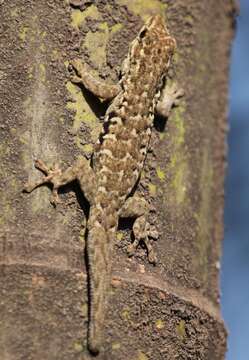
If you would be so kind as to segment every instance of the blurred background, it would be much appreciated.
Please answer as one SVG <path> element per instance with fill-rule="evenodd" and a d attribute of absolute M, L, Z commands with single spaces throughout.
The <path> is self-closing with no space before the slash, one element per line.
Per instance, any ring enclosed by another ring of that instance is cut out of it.
<path fill-rule="evenodd" d="M 228 346 L 228 350 L 226 360 L 249 360 L 249 353 L 248 349 L 249 339 L 249 160 L 249 48 L 249 0 L 240 0 L 240 14 L 237 20 L 237 30 L 232 49 L 231 67 L 230 74 L 230 100 L 229 123 L 230 129 L 228 137 L 228 144 L 229 148 L 228 157 L 228 166 L 226 179 L 225 216 L 225 237 L 223 245 L 223 253 L 221 273 L 221 284 L 222 296 L 221 301 L 223 317 L 229 331 Z"/>

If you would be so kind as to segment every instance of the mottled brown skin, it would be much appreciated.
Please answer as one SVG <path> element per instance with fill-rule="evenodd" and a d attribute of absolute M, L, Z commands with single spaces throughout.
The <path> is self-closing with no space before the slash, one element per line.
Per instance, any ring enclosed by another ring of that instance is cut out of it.
<path fill-rule="evenodd" d="M 175 41 L 169 34 L 160 15 L 149 19 L 136 38 L 131 44 L 128 56 L 123 63 L 122 76 L 119 85 L 105 85 L 90 76 L 86 67 L 78 60 L 71 61 L 71 67 L 74 71 L 72 82 L 82 84 L 96 95 L 103 99 L 113 99 L 106 113 L 103 129 L 93 155 L 92 169 L 86 159 L 80 158 L 68 169 L 63 172 L 57 167 L 50 171 L 41 160 L 36 160 L 36 167 L 43 171 L 47 176 L 35 184 L 28 184 L 25 189 L 30 192 L 36 187 L 46 182 L 53 183 L 52 203 L 58 201 L 57 191 L 59 187 L 75 179 L 79 181 L 80 186 L 91 206 L 88 224 L 87 253 L 89 268 L 90 303 L 88 345 L 90 351 L 95 354 L 99 352 L 102 342 L 103 325 L 105 320 L 105 305 L 108 298 L 108 291 L 110 282 L 112 251 L 119 217 L 126 216 L 138 217 L 134 223 L 133 229 L 135 240 L 128 248 L 128 254 L 133 255 L 139 242 L 143 240 L 147 247 L 149 261 L 154 264 L 156 259 L 148 237 L 158 237 L 157 232 L 151 228 L 146 218 L 148 207 L 144 199 L 140 199 L 136 196 L 129 197 L 139 178 L 142 170 L 147 151 L 157 104 L 160 112 L 167 116 L 171 106 L 177 102 L 177 98 L 182 96 L 182 91 L 173 90 L 170 101 L 166 100 L 166 96 L 163 92 L 163 99 L 159 100 L 163 79 L 167 72 L 175 46 Z"/>

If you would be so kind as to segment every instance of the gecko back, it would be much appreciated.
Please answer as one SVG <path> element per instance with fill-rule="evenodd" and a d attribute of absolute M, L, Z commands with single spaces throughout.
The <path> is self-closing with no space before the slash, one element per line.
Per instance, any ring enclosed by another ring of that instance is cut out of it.
<path fill-rule="evenodd" d="M 88 343 L 89 349 L 94 353 L 98 353 L 101 346 L 106 308 L 107 295 L 110 284 L 113 246 L 119 218 L 126 200 L 137 182 L 142 170 L 150 138 L 154 115 L 155 104 L 160 95 L 160 88 L 175 47 L 175 41 L 169 34 L 160 15 L 149 19 L 136 38 L 131 44 L 128 56 L 123 65 L 123 75 L 120 82 L 120 90 L 108 109 L 105 117 L 103 130 L 94 155 L 94 169 L 97 180 L 97 191 L 95 197 L 95 203 L 91 211 L 88 225 L 89 233 L 87 241 L 87 251 L 89 262 L 90 304 L 90 317 Z"/>

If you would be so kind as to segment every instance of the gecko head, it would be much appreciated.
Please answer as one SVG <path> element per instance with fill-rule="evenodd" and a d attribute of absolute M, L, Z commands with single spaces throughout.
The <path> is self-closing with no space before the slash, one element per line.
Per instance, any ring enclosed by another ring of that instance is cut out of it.
<path fill-rule="evenodd" d="M 145 45 L 148 44 L 148 45 L 154 42 L 156 43 L 160 42 L 162 48 L 167 48 L 167 51 L 171 52 L 173 54 L 174 51 L 176 47 L 176 42 L 174 38 L 170 36 L 169 32 L 165 24 L 165 22 L 162 16 L 158 15 L 153 15 L 155 16 L 152 16 L 147 20 L 139 33 L 138 37 L 140 41 L 142 41 Z"/>
<path fill-rule="evenodd" d="M 148 18 L 145 24 L 146 27 L 147 25 L 147 27 L 152 29 L 153 28 L 157 29 L 161 27 L 165 28 L 165 22 L 162 16 L 157 14 L 157 15 L 152 16 Z"/>
<path fill-rule="evenodd" d="M 169 36 L 169 33 L 167 28 L 166 27 L 165 22 L 162 16 L 158 15 L 154 15 L 154 16 L 149 17 L 140 31 L 139 36 L 140 37 L 144 37 L 146 33 L 146 32 L 153 33 L 162 33 Z"/>

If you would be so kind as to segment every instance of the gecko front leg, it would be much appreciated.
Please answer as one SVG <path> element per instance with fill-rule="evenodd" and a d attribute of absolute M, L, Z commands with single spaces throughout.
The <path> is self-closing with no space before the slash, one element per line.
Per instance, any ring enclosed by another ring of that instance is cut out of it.
<path fill-rule="evenodd" d="M 71 75 L 71 81 L 76 84 L 82 84 L 88 90 L 94 94 L 94 95 L 103 100 L 112 100 L 116 96 L 117 96 L 121 89 L 119 85 L 115 85 L 107 84 L 104 82 L 97 79 L 90 74 L 88 66 L 78 59 L 70 60 L 69 71 L 71 72 L 75 71 Z"/>
<path fill-rule="evenodd" d="M 119 216 L 122 217 L 129 217 L 136 218 L 133 227 L 133 233 L 135 238 L 134 242 L 129 245 L 127 249 L 128 256 L 133 256 L 135 253 L 138 246 L 140 242 L 144 243 L 147 249 L 148 255 L 148 259 L 150 263 L 155 264 L 157 260 L 151 242 L 150 238 L 157 239 L 159 235 L 155 228 L 148 222 L 147 217 L 149 210 L 149 206 L 147 202 L 142 198 L 137 197 L 139 196 L 135 196 L 127 199 L 125 203 L 121 209 Z"/>

